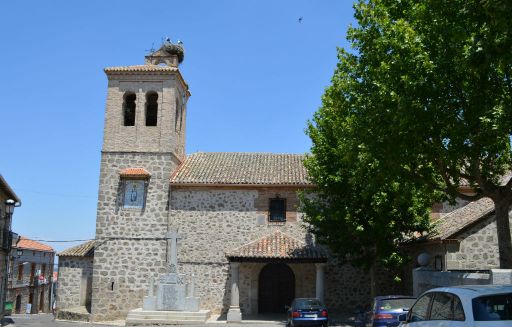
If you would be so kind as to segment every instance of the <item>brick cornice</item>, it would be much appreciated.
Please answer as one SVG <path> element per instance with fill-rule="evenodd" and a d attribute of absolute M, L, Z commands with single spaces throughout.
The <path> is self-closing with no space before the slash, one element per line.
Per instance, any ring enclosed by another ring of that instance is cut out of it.
<path fill-rule="evenodd" d="M 165 67 L 150 65 L 141 65 L 139 66 L 130 66 L 108 67 L 104 69 L 104 73 L 105 72 L 109 80 L 115 79 L 117 75 L 118 76 L 135 75 L 139 76 L 150 75 L 168 75 L 166 76 L 176 75 L 180 81 L 183 88 L 187 91 L 187 96 L 191 96 L 188 84 L 187 84 L 178 68 L 174 67 Z"/>

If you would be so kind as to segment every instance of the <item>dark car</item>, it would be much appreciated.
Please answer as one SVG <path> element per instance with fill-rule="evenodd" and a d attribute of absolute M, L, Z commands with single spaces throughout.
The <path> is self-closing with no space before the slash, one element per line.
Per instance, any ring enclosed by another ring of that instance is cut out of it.
<path fill-rule="evenodd" d="M 365 313 L 362 318 L 358 321 L 357 326 L 372 327 L 394 327 L 399 325 L 398 316 L 409 310 L 409 309 L 414 303 L 416 299 L 415 297 L 398 295 L 389 295 L 387 296 L 379 296 L 374 299 L 373 305 L 369 311 Z"/>
<path fill-rule="evenodd" d="M 328 324 L 328 312 L 326 307 L 319 299 L 315 298 L 295 298 L 290 307 L 287 307 L 287 326 L 321 326 L 326 327 Z"/>

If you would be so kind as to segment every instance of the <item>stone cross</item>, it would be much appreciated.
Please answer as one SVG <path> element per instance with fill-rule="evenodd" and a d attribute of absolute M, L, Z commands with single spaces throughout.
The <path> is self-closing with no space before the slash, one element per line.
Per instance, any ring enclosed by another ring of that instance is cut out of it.
<path fill-rule="evenodd" d="M 166 235 L 167 239 L 168 249 L 167 262 L 169 266 L 170 270 L 170 273 L 176 273 L 177 271 L 177 239 L 181 239 L 181 235 L 175 230 L 171 230 Z"/>

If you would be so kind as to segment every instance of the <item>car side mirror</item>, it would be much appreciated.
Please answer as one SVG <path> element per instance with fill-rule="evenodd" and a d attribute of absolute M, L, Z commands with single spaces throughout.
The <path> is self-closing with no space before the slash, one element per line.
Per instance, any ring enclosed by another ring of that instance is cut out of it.
<path fill-rule="evenodd" d="M 403 313 L 405 314 L 400 314 L 398 317 L 398 321 L 402 322 L 406 322 L 407 320 L 407 314 Z"/>

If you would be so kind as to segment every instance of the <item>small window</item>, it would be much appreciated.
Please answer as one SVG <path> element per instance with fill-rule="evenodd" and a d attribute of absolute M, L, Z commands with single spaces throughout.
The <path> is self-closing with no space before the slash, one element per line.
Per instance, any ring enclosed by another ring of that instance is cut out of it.
<path fill-rule="evenodd" d="M 157 102 L 158 98 L 158 94 L 155 92 L 148 92 L 146 96 L 146 126 L 157 126 L 158 104 Z"/>
<path fill-rule="evenodd" d="M 124 195 L 123 208 L 143 208 L 145 200 L 145 180 L 139 179 L 141 180 L 124 180 Z"/>
<path fill-rule="evenodd" d="M 507 294 L 499 294 L 474 298 L 472 301 L 473 315 L 475 321 L 497 321 L 512 320 L 512 293 Z"/>
<path fill-rule="evenodd" d="M 460 300 L 457 296 L 451 293 L 443 292 L 435 293 L 434 299 L 432 301 L 430 317 L 430 320 L 446 320 L 465 321 L 465 316 L 464 311 Z"/>
<path fill-rule="evenodd" d="M 180 123 L 179 123 L 181 118 L 180 117 L 180 106 L 178 98 L 176 98 L 175 105 L 175 131 L 178 131 L 180 126 L 179 127 Z"/>
<path fill-rule="evenodd" d="M 432 294 L 431 293 L 427 293 L 418 299 L 414 306 L 412 307 L 410 312 L 409 315 L 410 315 L 408 321 L 411 322 L 423 321 L 428 319 L 428 312 L 430 300 L 432 296 Z"/>
<path fill-rule="evenodd" d="M 124 94 L 123 110 L 124 122 L 124 126 L 134 126 L 135 124 L 135 118 L 136 100 L 136 96 L 134 93 L 128 92 Z"/>
<path fill-rule="evenodd" d="M 452 320 L 453 317 L 452 298 L 449 293 L 436 293 L 436 294 L 432 302 L 432 306 L 431 311 L 430 320 Z"/>
<path fill-rule="evenodd" d="M 182 129 L 183 120 L 185 108 L 185 106 L 183 103 L 181 106 L 180 116 L 179 127 L 179 131 L 183 130 Z"/>
<path fill-rule="evenodd" d="M 286 220 L 286 200 L 282 198 L 276 197 L 277 198 L 270 199 L 269 208 L 269 221 L 272 222 L 285 222 Z"/>

